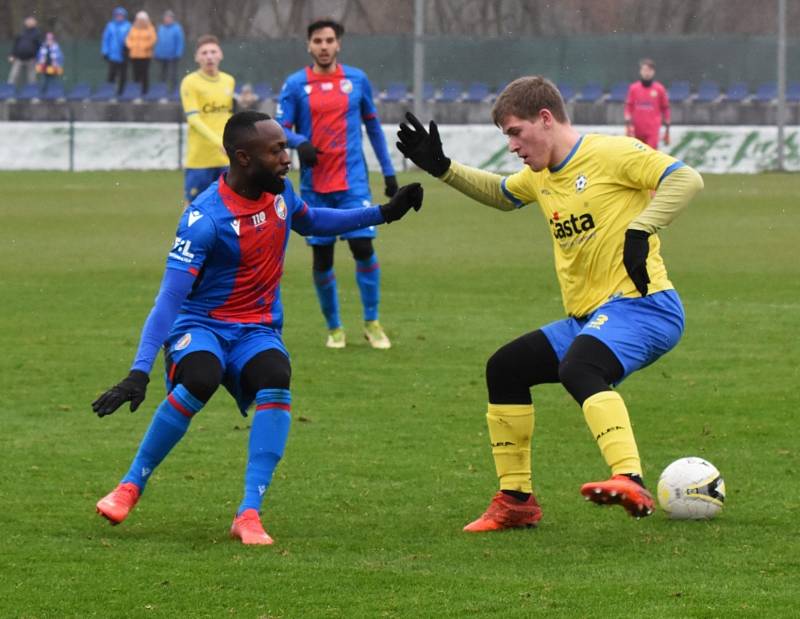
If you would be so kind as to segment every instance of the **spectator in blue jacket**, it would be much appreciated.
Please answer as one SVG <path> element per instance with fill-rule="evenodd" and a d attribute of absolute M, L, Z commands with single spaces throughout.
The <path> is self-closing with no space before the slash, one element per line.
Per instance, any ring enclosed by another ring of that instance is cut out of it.
<path fill-rule="evenodd" d="M 170 90 L 174 90 L 177 85 L 177 77 L 178 65 L 184 51 L 184 33 L 180 24 L 175 21 L 175 13 L 171 10 L 167 10 L 163 16 L 162 24 L 158 27 L 157 41 L 153 55 L 160 65 L 160 81 L 167 83 Z"/>
<path fill-rule="evenodd" d="M 103 32 L 101 49 L 103 57 L 107 62 L 109 70 L 107 80 L 110 84 L 118 81 L 117 93 L 121 94 L 125 85 L 127 74 L 127 49 L 125 43 L 126 38 L 131 26 L 126 9 L 122 7 L 116 7 L 112 13 L 112 18 L 107 24 Z"/>

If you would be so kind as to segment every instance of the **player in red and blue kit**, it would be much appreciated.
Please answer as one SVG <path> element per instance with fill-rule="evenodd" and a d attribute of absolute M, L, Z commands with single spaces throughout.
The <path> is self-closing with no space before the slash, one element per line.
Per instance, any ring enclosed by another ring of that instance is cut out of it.
<path fill-rule="evenodd" d="M 156 302 L 143 328 L 136 357 L 128 377 L 93 401 L 93 410 L 101 417 L 112 413 L 128 400 L 132 412 L 144 401 L 148 376 L 160 347 L 165 349 L 167 396 L 158 407 L 129 470 L 116 489 L 96 503 L 98 512 L 116 525 L 123 521 L 133 508 L 154 470 L 184 435 L 192 420 L 222 383 L 234 397 L 243 415 L 255 401 L 243 498 L 230 533 L 246 544 L 272 544 L 260 521 L 259 510 L 275 468 L 283 454 L 289 431 L 291 402 L 289 357 L 281 337 L 283 317 L 279 287 L 290 229 L 304 235 L 331 236 L 400 219 L 410 208 L 420 209 L 423 191 L 419 183 L 402 187 L 387 204 L 355 210 L 311 209 L 298 197 L 286 177 L 290 164 L 285 135 L 279 124 L 265 114 L 249 111 L 233 115 L 224 127 L 223 142 L 231 168 L 188 206 L 180 221 Z"/>
<path fill-rule="evenodd" d="M 627 135 L 638 139 L 654 149 L 658 149 L 660 129 L 663 123 L 665 129 L 662 140 L 666 146 L 670 144 L 670 136 L 669 132 L 671 117 L 669 98 L 666 88 L 659 82 L 655 80 L 655 64 L 653 60 L 647 58 L 640 60 L 640 80 L 630 84 L 624 106 L 624 114 Z"/>
<path fill-rule="evenodd" d="M 363 155 L 361 127 L 363 123 L 384 175 L 386 197 L 392 197 L 398 189 L 395 173 L 373 99 L 371 86 L 364 71 L 336 62 L 344 27 L 329 18 L 313 22 L 308 28 L 308 50 L 313 59 L 313 64 L 289 76 L 281 91 L 276 117 L 286 131 L 290 148 L 297 149 L 301 167 L 301 194 L 311 208 L 359 209 L 371 203 L 368 173 Z M 391 344 L 378 321 L 380 286 L 380 266 L 373 247 L 374 227 L 369 227 L 340 236 L 347 240 L 356 263 L 356 276 L 363 307 L 365 337 L 374 348 L 389 348 Z M 307 239 L 313 250 L 313 281 L 329 331 L 326 345 L 331 348 L 344 348 L 345 338 L 340 317 L 336 278 L 333 266 L 336 237 L 316 235 Z"/>

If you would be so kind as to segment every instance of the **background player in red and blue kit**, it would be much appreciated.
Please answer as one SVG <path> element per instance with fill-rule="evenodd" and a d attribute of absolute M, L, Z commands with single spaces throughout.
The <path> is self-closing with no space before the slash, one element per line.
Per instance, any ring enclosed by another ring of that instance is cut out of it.
<path fill-rule="evenodd" d="M 301 194 L 311 208 L 357 209 L 371 203 L 368 173 L 363 155 L 361 125 L 363 123 L 384 175 L 386 196 L 392 197 L 398 189 L 395 174 L 372 96 L 371 86 L 364 71 L 336 62 L 344 27 L 332 19 L 314 21 L 308 28 L 308 50 L 313 59 L 313 64 L 289 76 L 282 89 L 276 115 L 287 134 L 289 146 L 297 149 L 301 165 Z M 356 263 L 356 278 L 362 299 L 366 338 L 374 348 L 390 348 L 390 342 L 378 321 L 380 286 L 380 266 L 373 247 L 374 227 L 367 227 L 341 236 L 347 240 Z M 313 277 L 321 308 L 329 330 L 327 347 L 342 348 L 346 345 L 340 316 L 336 280 L 333 265 L 336 236 L 313 236 L 306 239 L 313 249 Z"/>
<path fill-rule="evenodd" d="M 290 362 L 281 337 L 283 317 L 279 287 L 290 229 L 304 235 L 334 235 L 399 219 L 411 208 L 420 209 L 423 191 L 419 183 L 405 186 L 385 205 L 352 210 L 309 209 L 285 178 L 290 166 L 285 135 L 279 124 L 265 114 L 249 111 L 233 115 L 224 127 L 223 143 L 230 160 L 230 170 L 192 202 L 182 216 L 155 304 L 145 323 L 130 375 L 93 402 L 93 410 L 102 418 L 129 400 L 132 412 L 144 401 L 148 377 L 159 348 L 164 345 L 168 397 L 159 405 L 130 468 L 117 488 L 97 503 L 97 511 L 116 525 L 123 521 L 138 500 L 151 474 L 186 432 L 192 419 L 222 383 L 235 398 L 243 415 L 255 400 L 256 408 L 251 429 L 243 499 L 230 532 L 246 544 L 272 544 L 261 524 L 258 512 L 276 466 L 283 454 L 290 426 Z"/>
<path fill-rule="evenodd" d="M 655 64 L 653 60 L 647 58 L 640 60 L 640 80 L 631 84 L 629 87 L 624 107 L 624 116 L 626 124 L 626 134 L 636 138 L 654 148 L 658 149 L 660 129 L 663 123 L 665 129 L 663 139 L 664 145 L 669 145 L 670 141 L 669 129 L 670 125 L 670 107 L 668 95 L 665 87 L 659 82 L 654 80 L 655 74 Z"/>

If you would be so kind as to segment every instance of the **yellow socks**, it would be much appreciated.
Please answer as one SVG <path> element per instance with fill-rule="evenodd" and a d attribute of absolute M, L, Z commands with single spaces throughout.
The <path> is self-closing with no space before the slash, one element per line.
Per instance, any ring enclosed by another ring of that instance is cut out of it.
<path fill-rule="evenodd" d="M 641 464 L 627 409 L 620 395 L 613 391 L 604 391 L 596 394 L 586 399 L 582 407 L 586 421 L 607 463 L 611 468 L 613 475 L 620 474 L 642 474 Z"/>
<path fill-rule="evenodd" d="M 494 460 L 501 490 L 509 490 L 532 493 L 531 472 L 531 439 L 534 428 L 534 410 L 531 404 L 503 405 L 488 403 L 487 422 Z M 595 394 L 584 401 L 583 408 L 585 419 L 603 455 L 613 474 L 642 474 L 641 464 L 627 409 L 620 395 L 612 390 Z"/>
<path fill-rule="evenodd" d="M 488 403 L 487 421 L 494 459 L 501 490 L 510 490 L 528 493 L 532 493 L 530 444 L 534 426 L 534 413 L 532 404 L 501 405 Z"/>

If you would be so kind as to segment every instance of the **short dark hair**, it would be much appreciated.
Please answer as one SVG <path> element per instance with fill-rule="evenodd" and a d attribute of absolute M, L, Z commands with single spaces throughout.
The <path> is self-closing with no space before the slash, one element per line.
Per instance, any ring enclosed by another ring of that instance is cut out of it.
<path fill-rule="evenodd" d="M 308 27 L 307 32 L 307 38 L 310 40 L 315 31 L 325 28 L 332 28 L 334 31 L 337 39 L 340 39 L 343 35 L 345 31 L 343 25 L 331 18 L 320 18 L 311 23 Z"/>
<path fill-rule="evenodd" d="M 656 67 L 654 60 L 650 58 L 642 58 L 639 62 L 639 66 L 647 66 L 653 69 L 657 68 Z"/>
<path fill-rule="evenodd" d="M 236 113 L 229 118 L 224 128 L 223 137 L 223 145 L 225 150 L 232 162 L 234 161 L 234 152 L 241 147 L 244 142 L 255 133 L 255 124 L 260 121 L 271 120 L 271 116 L 267 114 L 260 112 L 249 110 Z"/>
<path fill-rule="evenodd" d="M 204 45 L 212 43 L 218 45 L 216 46 L 221 47 L 219 40 L 215 35 L 209 34 L 204 34 L 197 39 L 196 50 Z"/>
<path fill-rule="evenodd" d="M 541 76 L 532 76 L 519 78 L 508 84 L 498 97 L 492 109 L 492 120 L 499 127 L 506 117 L 513 115 L 521 119 L 534 120 L 542 109 L 548 109 L 557 121 L 563 123 L 569 121 L 565 103 L 557 87 L 549 80 Z"/>

